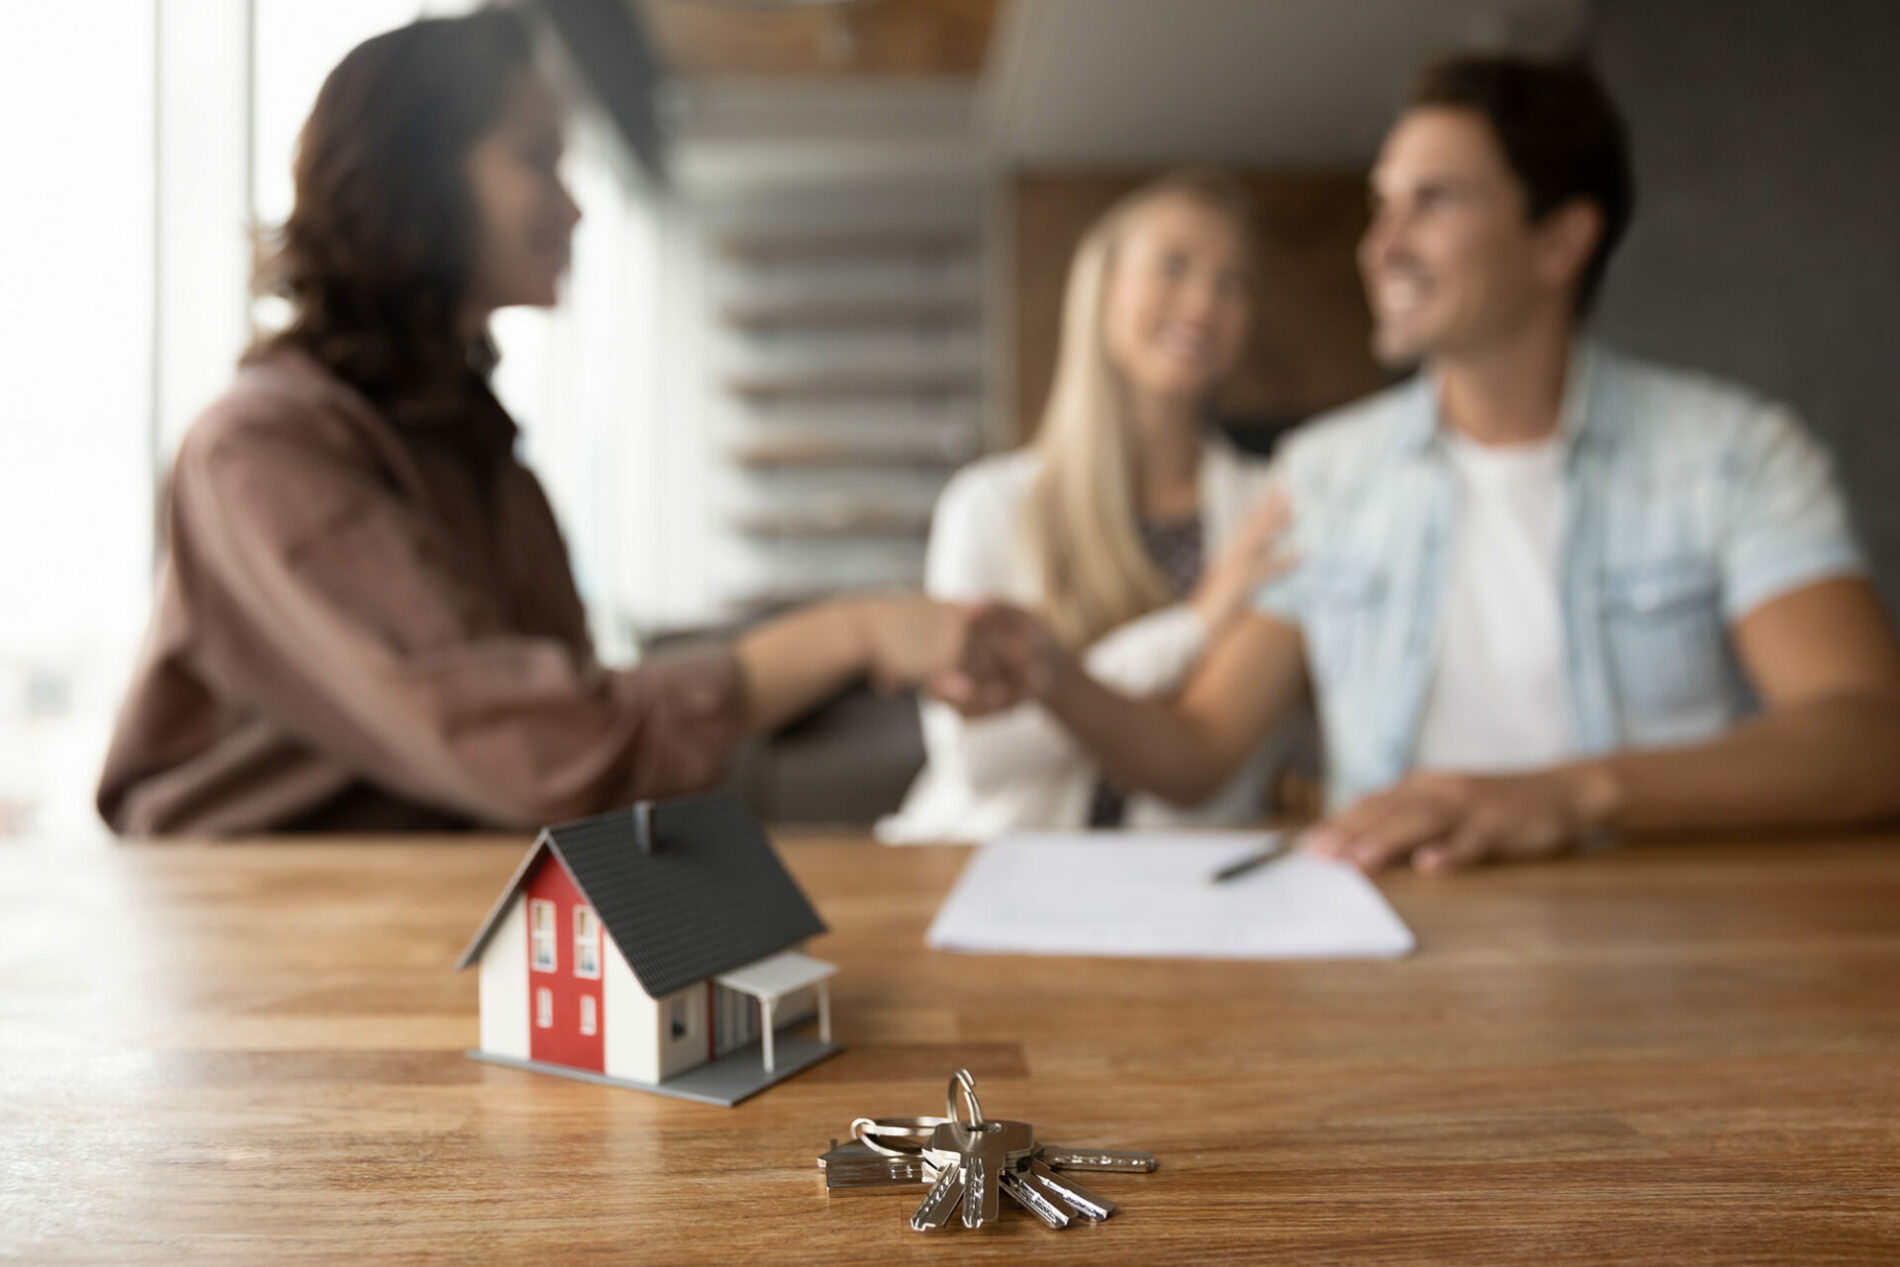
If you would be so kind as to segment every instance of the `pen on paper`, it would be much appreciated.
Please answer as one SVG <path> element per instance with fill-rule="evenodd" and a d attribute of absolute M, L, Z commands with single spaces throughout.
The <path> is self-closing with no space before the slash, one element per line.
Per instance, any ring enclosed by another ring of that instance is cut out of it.
<path fill-rule="evenodd" d="M 1251 872 L 1291 852 L 1296 838 L 1290 834 L 1281 833 L 1261 848 L 1221 868 L 1210 876 L 1210 882 L 1217 884 L 1226 882 Z"/>

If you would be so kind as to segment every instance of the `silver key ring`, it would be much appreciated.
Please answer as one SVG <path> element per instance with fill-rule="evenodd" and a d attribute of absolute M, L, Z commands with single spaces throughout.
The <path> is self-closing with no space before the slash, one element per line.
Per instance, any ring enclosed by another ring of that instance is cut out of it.
<path fill-rule="evenodd" d="M 980 1127 L 984 1120 L 974 1087 L 974 1078 L 967 1069 L 958 1069 L 949 1081 L 946 1094 L 946 1114 L 951 1122 L 973 1128 Z M 957 1102 L 960 1090 L 973 1120 L 966 1124 L 962 1123 Z"/>
<path fill-rule="evenodd" d="M 881 1118 L 859 1117 L 850 1122 L 851 1137 L 875 1152 L 889 1157 L 912 1158 L 920 1156 L 930 1141 L 936 1128 L 947 1123 L 949 1119 L 934 1116 Z M 884 1143 L 886 1139 L 896 1142 L 897 1146 Z"/>

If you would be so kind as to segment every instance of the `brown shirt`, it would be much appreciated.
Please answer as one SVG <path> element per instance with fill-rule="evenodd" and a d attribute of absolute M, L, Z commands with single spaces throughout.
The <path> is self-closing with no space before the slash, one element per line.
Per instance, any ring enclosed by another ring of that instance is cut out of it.
<path fill-rule="evenodd" d="M 101 777 L 98 808 L 115 830 L 128 834 L 533 826 L 707 785 L 719 778 L 742 728 L 743 692 L 736 660 L 724 652 L 623 672 L 596 664 L 560 534 L 537 479 L 513 458 L 514 424 L 475 377 L 454 410 L 378 409 L 302 353 L 278 349 L 242 369 L 232 389 L 197 420 L 180 449 L 166 501 L 168 540 L 153 616 Z"/>

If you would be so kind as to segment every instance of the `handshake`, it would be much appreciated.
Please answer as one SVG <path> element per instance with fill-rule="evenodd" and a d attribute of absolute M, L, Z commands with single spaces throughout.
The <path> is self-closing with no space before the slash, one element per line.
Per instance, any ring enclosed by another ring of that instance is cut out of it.
<path fill-rule="evenodd" d="M 1031 699 L 1046 699 L 1060 684 L 1080 671 L 1077 660 L 1037 615 L 1005 602 L 950 604 L 913 596 L 865 599 L 859 626 L 866 654 L 863 661 L 880 690 L 917 685 L 970 717 L 998 711 Z M 1277 487 L 1259 501 L 1185 599 L 1198 613 L 1210 639 L 1244 611 L 1258 586 L 1288 571 L 1298 560 L 1285 543 L 1293 512 L 1285 495 Z"/>
<path fill-rule="evenodd" d="M 1075 662 L 1036 615 L 1007 603 L 954 604 L 915 597 L 865 599 L 867 610 L 860 626 L 866 641 L 866 660 L 872 680 L 881 691 L 915 685 L 971 717 L 993 713 L 1045 695 L 1064 674 L 1075 671 Z"/>

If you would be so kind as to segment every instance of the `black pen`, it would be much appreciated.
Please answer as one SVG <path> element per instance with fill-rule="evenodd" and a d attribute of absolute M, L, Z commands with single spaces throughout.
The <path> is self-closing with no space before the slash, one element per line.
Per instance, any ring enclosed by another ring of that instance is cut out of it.
<path fill-rule="evenodd" d="M 1290 834 L 1283 833 L 1255 852 L 1229 864 L 1212 874 L 1209 882 L 1217 884 L 1226 882 L 1248 873 L 1286 854 L 1291 850 L 1294 840 Z"/>

